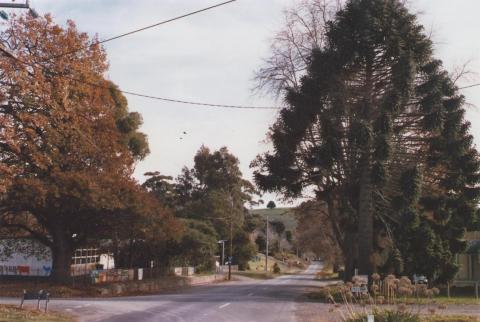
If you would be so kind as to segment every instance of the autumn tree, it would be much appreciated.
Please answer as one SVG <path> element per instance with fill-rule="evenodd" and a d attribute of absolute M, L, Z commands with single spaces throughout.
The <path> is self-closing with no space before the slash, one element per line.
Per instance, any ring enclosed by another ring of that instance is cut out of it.
<path fill-rule="evenodd" d="M 131 177 L 135 160 L 143 158 L 148 152 L 145 136 L 137 131 L 141 121 L 140 115 L 128 113 L 126 101 L 113 84 L 103 78 L 108 66 L 105 52 L 96 39 L 78 31 L 71 20 L 63 27 L 55 24 L 50 15 L 36 19 L 26 16 L 12 17 L 0 35 L 0 46 L 3 54 L 0 58 L 0 89 L 2 100 L 0 108 L 0 119 L 4 120 L 8 131 L 1 131 L 0 161 L 4 164 L 17 170 L 1 204 L 3 226 L 23 230 L 52 249 L 53 257 L 53 277 L 60 282 L 68 278 L 72 252 L 77 247 L 98 236 L 107 237 L 113 224 L 120 219 L 117 213 L 136 210 L 161 218 L 167 215 L 133 207 L 131 196 L 142 196 Z"/>
<path fill-rule="evenodd" d="M 406 260 L 413 250 L 404 245 L 417 246 L 415 256 L 435 258 L 435 272 L 429 271 L 432 277 L 444 280 L 452 277 L 455 271 L 453 254 L 462 250 L 461 238 L 465 229 L 475 220 L 475 204 L 478 198 L 478 157 L 468 130 L 470 124 L 464 120 L 463 97 L 439 61 L 433 57 L 432 43 L 412 15 L 399 0 L 360 0 L 348 2 L 327 25 L 324 44 L 312 50 L 309 56 L 306 74 L 298 86 L 290 87 L 284 94 L 288 107 L 284 108 L 269 134 L 275 150 L 259 157 L 253 164 L 256 169 L 256 182 L 264 189 L 283 192 L 286 197 L 294 197 L 313 189 L 317 200 L 325 203 L 335 238 L 342 249 L 349 275 L 355 265 L 363 275 L 387 268 L 390 259 L 400 257 L 410 266 L 407 271 L 415 270 L 415 263 Z M 406 221 L 413 225 L 408 235 L 399 232 Z M 435 243 L 435 251 L 424 247 Z M 378 239 L 389 239 L 390 245 Z M 411 189 L 412 182 L 416 183 L 417 189 Z"/>

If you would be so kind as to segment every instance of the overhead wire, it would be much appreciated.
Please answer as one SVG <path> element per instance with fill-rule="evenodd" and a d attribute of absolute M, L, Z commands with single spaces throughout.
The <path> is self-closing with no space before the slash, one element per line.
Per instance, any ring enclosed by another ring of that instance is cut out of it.
<path fill-rule="evenodd" d="M 48 60 L 52 60 L 90 48 L 94 46 L 115 40 L 124 37 L 171 22 L 225 5 L 236 1 L 238 0 L 231 0 L 220 3 L 198 10 L 166 20 L 144 27 L 99 41 L 93 43 L 86 46 L 79 47 L 73 50 L 66 52 L 60 54 L 47 59 Z M 264 106 L 256 106 L 236 105 L 220 104 L 201 102 L 190 101 L 181 99 L 168 98 L 156 96 L 130 91 L 125 91 L 117 88 L 116 90 L 124 94 L 167 102 L 191 105 L 209 107 L 231 108 L 236 109 L 280 109 L 280 107 Z M 56 75 L 62 78 L 65 78 L 86 84 L 92 86 L 104 88 L 108 89 L 108 87 L 102 85 L 84 81 L 63 75 Z M 28 66 L 32 65 L 19 59 L 4 49 L 0 47 L 0 51 L 9 57 L 19 62 Z M 38 64 L 36 64 L 45 70 L 45 67 Z"/>
<path fill-rule="evenodd" d="M 118 35 L 108 38 L 94 42 L 86 46 L 79 47 L 70 51 L 65 52 L 51 58 L 52 59 L 58 58 L 63 56 L 72 54 L 89 48 L 128 36 L 137 33 L 169 23 L 178 20 L 197 14 L 235 2 L 236 0 L 231 0 L 220 3 L 201 9 L 191 12 L 172 18 L 163 21 L 144 27 L 137 29 Z"/>
<path fill-rule="evenodd" d="M 265 106 L 258 106 L 236 105 L 216 104 L 212 103 L 198 102 L 155 96 L 129 91 L 122 90 L 118 88 L 114 89 L 121 93 L 128 95 L 163 101 L 168 102 L 191 105 L 209 107 L 227 108 L 236 109 L 253 109 L 276 110 L 281 109 L 281 107 Z M 106 89 L 111 89 L 111 87 L 96 83 L 89 82 L 76 78 L 65 75 L 59 75 L 55 73 L 56 76 L 60 78 L 72 80 L 81 83 L 94 87 Z M 32 66 L 33 64 L 24 61 L 20 59 L 0 46 L 0 51 L 4 53 L 8 57 L 24 65 L 28 66 Z M 36 66 L 37 66 L 46 71 L 49 71 L 49 69 L 37 63 Z"/>

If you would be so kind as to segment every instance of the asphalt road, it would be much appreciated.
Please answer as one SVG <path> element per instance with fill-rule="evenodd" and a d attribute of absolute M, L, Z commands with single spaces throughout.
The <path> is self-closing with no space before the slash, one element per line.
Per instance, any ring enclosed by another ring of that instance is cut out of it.
<path fill-rule="evenodd" d="M 296 321 L 295 314 L 296 306 L 305 288 L 322 283 L 314 280 L 314 274 L 322 266 L 318 263 L 313 263 L 304 273 L 296 275 L 290 275 L 268 280 L 237 281 L 206 286 L 199 286 L 178 293 L 157 295 L 106 299 L 53 300 L 50 307 L 55 310 L 66 311 L 78 317 L 79 321 L 108 321 L 123 322 L 158 321 L 219 322 L 223 321 L 240 322 L 260 321 L 265 322 L 285 322 Z"/>

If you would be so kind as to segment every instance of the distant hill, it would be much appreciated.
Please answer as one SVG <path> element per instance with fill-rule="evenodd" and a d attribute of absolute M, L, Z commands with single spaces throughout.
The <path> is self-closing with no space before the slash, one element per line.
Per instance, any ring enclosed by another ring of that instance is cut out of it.
<path fill-rule="evenodd" d="M 269 218 L 269 221 L 278 221 L 282 222 L 285 226 L 286 230 L 294 232 L 297 226 L 297 222 L 294 213 L 294 208 L 278 208 L 270 209 L 267 208 L 263 209 L 253 209 L 249 212 L 254 215 L 258 215 L 265 219 L 268 214 Z"/>

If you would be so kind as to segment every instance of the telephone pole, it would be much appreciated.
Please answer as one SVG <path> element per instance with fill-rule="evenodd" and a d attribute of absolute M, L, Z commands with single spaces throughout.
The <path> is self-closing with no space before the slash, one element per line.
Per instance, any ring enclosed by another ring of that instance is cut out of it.
<path fill-rule="evenodd" d="M 220 265 L 223 266 L 225 262 L 224 260 L 225 258 L 225 241 L 227 240 L 221 240 L 217 242 L 220 244 L 222 244 L 222 248 L 221 263 Z"/>
<path fill-rule="evenodd" d="M 231 280 L 231 269 L 233 257 L 233 207 L 234 209 L 233 201 L 233 197 L 230 193 L 231 205 L 230 226 L 230 254 L 229 263 L 228 280 Z"/>
<path fill-rule="evenodd" d="M 265 262 L 265 272 L 268 273 L 268 264 L 269 246 L 269 217 L 267 214 L 266 221 L 266 245 Z"/>

